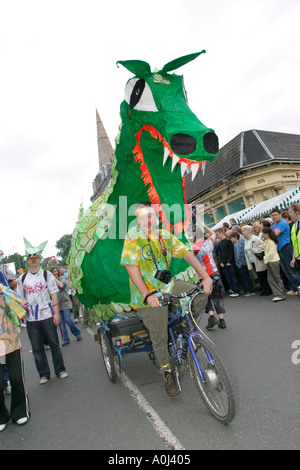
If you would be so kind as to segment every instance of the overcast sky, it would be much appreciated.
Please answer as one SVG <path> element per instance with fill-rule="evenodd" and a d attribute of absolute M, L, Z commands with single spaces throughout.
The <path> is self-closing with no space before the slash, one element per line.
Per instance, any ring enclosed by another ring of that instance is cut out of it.
<path fill-rule="evenodd" d="M 93 181 L 99 169 L 96 126 L 96 113 L 97 109 L 113 146 L 120 122 L 119 111 L 126 82 L 133 75 L 124 68 L 115 66 L 118 60 L 139 59 L 149 62 L 153 70 L 178 57 L 205 49 L 207 53 L 176 71 L 183 74 L 191 108 L 202 122 L 216 131 L 221 147 L 244 130 L 256 129 L 300 134 L 300 0 L 154 0 L 145 2 L 140 0 L 112 0 L 105 2 L 98 0 L 0 0 L 0 143 L 1 189 L 0 246 L 6 256 L 17 251 L 24 255 L 23 235 L 35 246 L 48 239 L 44 257 L 56 255 L 55 243 L 64 234 L 73 232 L 81 201 L 85 209 L 89 208 Z"/>

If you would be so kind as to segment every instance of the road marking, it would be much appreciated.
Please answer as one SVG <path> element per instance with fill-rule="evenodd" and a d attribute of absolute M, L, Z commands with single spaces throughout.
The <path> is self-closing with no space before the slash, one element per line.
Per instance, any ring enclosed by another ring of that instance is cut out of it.
<path fill-rule="evenodd" d="M 144 396 L 139 390 L 131 381 L 123 371 L 121 374 L 117 372 L 119 378 L 125 387 L 129 390 L 130 394 L 134 399 L 137 403 L 139 407 L 143 412 L 151 423 L 155 430 L 169 448 L 173 450 L 185 450 L 184 446 L 183 446 L 157 413 L 151 406 Z M 86 330 L 94 339 L 94 333 L 90 328 L 86 328 Z"/>
<path fill-rule="evenodd" d="M 147 418 L 152 424 L 155 430 L 159 435 L 165 442 L 167 446 L 174 450 L 185 450 L 185 449 L 168 427 L 138 389 L 129 379 L 123 371 L 122 374 L 117 373 L 119 377 L 122 382 L 129 390 L 131 395 L 136 401 L 141 410 L 145 413 Z"/>

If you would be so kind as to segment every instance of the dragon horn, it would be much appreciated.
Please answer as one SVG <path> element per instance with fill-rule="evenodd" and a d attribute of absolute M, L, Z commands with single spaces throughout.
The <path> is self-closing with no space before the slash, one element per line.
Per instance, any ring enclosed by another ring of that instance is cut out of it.
<path fill-rule="evenodd" d="M 203 53 L 207 53 L 205 52 L 207 51 L 203 50 L 200 52 L 191 54 L 181 57 L 170 62 L 165 65 L 161 71 L 162 72 L 169 72 L 175 70 L 193 60 Z"/>
<path fill-rule="evenodd" d="M 115 64 L 121 64 L 131 72 L 135 74 L 138 77 L 142 77 L 147 75 L 151 75 L 151 70 L 150 65 L 146 62 L 138 60 L 130 60 L 126 61 L 119 61 Z"/>

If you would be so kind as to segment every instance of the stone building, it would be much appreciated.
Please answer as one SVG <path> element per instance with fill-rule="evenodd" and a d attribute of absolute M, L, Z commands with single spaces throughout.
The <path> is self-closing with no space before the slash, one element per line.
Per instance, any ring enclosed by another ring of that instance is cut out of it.
<path fill-rule="evenodd" d="M 191 174 L 186 176 L 186 193 L 187 203 L 204 204 L 204 219 L 207 226 L 212 226 L 226 216 L 270 198 L 300 186 L 300 135 L 256 130 L 249 130 L 241 133 L 221 148 L 214 162 L 206 162 L 204 174 L 201 170 L 191 182 Z"/>
<path fill-rule="evenodd" d="M 96 122 L 97 128 L 98 148 L 99 170 L 92 184 L 93 190 L 93 194 L 90 200 L 93 202 L 101 195 L 108 184 L 110 177 L 114 155 L 113 149 L 110 142 L 104 127 L 97 110 L 96 111 Z"/>

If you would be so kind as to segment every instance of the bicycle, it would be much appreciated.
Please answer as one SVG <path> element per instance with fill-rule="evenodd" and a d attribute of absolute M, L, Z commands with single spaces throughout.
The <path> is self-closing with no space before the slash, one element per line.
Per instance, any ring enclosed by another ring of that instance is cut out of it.
<path fill-rule="evenodd" d="M 213 416 L 223 424 L 231 423 L 235 415 L 235 403 L 234 394 L 228 374 L 222 360 L 217 352 L 214 344 L 205 334 L 194 319 L 193 303 L 197 295 L 204 294 L 199 283 L 193 289 L 188 292 L 179 295 L 167 294 L 160 295 L 160 304 L 169 306 L 168 330 L 169 334 L 169 352 L 172 359 L 172 367 L 177 386 L 181 391 L 180 379 L 181 373 L 188 369 L 196 385 L 198 391 L 204 403 Z M 146 351 L 155 364 L 155 358 L 151 342 L 148 334 L 139 316 L 132 319 L 121 320 L 115 324 L 111 321 L 101 325 L 95 338 L 100 344 L 105 367 L 110 380 L 114 382 L 117 378 L 114 357 L 118 355 L 120 371 L 122 370 L 122 354 Z M 187 302 L 183 305 L 180 300 L 187 298 Z M 150 295 L 159 294 L 155 289 Z M 180 346 L 178 338 L 183 340 Z"/>

